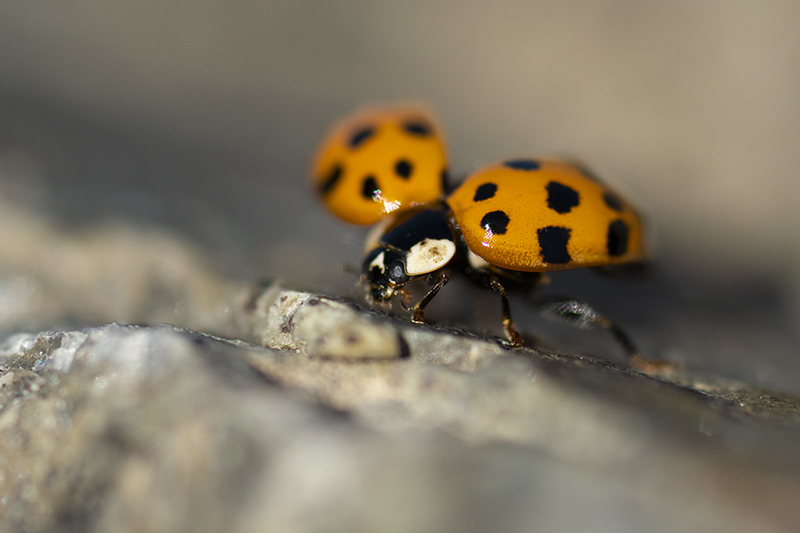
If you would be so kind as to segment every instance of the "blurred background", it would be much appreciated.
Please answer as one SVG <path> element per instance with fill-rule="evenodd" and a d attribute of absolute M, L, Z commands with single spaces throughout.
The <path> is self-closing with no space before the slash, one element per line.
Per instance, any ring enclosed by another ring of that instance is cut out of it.
<path fill-rule="evenodd" d="M 578 271 L 554 276 L 554 291 L 588 299 L 628 328 L 647 353 L 789 392 L 800 392 L 797 322 L 800 315 L 800 209 L 800 149 L 800 4 L 783 0 L 713 0 L 661 2 L 544 0 L 352 2 L 215 0 L 34 2 L 5 0 L 0 6 L 0 188 L 7 201 L 38 210 L 67 228 L 121 221 L 169 229 L 203 247 L 227 276 L 245 279 L 281 278 L 301 287 L 347 295 L 355 281 L 341 266 L 359 263 L 364 230 L 334 220 L 309 194 L 306 183 L 310 156 L 330 123 L 365 102 L 418 99 L 436 109 L 446 131 L 452 169 L 457 176 L 496 159 L 525 154 L 567 155 L 580 158 L 624 187 L 643 207 L 657 235 L 659 255 L 652 278 L 625 283 Z M 475 321 L 497 321 L 498 306 L 492 295 L 471 294 L 466 312 Z M 452 290 L 431 308 L 434 317 L 451 317 L 457 292 Z M 537 319 L 519 297 L 513 302 L 519 323 Z M 575 331 L 554 329 L 550 336 L 574 347 Z"/>

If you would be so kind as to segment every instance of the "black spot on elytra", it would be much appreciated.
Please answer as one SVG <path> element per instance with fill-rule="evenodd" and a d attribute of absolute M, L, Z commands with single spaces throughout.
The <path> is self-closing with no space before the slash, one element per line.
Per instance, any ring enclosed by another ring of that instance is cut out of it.
<path fill-rule="evenodd" d="M 571 230 L 567 228 L 555 226 L 547 226 L 537 230 L 537 235 L 543 261 L 550 264 L 565 264 L 570 262 L 571 260 L 567 247 L 570 238 Z"/>
<path fill-rule="evenodd" d="M 487 213 L 481 220 L 480 226 L 494 235 L 505 234 L 507 230 L 507 226 L 510 220 L 506 213 L 498 210 Z"/>
<path fill-rule="evenodd" d="M 374 199 L 376 193 L 380 191 L 375 177 L 370 175 L 364 179 L 362 193 L 363 197 L 370 200 Z"/>
<path fill-rule="evenodd" d="M 513 160 L 504 161 L 503 165 L 509 168 L 517 170 L 526 170 L 528 171 L 537 170 L 541 167 L 539 161 L 532 159 L 517 159 Z"/>
<path fill-rule="evenodd" d="M 609 224 L 607 236 L 607 248 L 609 256 L 621 256 L 625 254 L 628 248 L 629 232 L 628 226 L 623 220 L 617 219 Z"/>
<path fill-rule="evenodd" d="M 606 205 L 610 208 L 618 212 L 622 212 L 623 208 L 623 205 L 619 197 L 612 193 L 607 191 L 603 195 L 603 199 Z"/>
<path fill-rule="evenodd" d="M 320 194 L 325 195 L 329 193 L 333 189 L 340 179 L 343 173 L 343 168 L 339 163 L 333 167 L 325 178 L 321 185 L 319 189 Z"/>
<path fill-rule="evenodd" d="M 446 167 L 442 169 L 440 178 L 441 180 L 441 188 L 445 193 L 449 192 L 449 184 L 448 171 L 447 167 Z"/>
<path fill-rule="evenodd" d="M 432 130 L 429 124 L 423 121 L 419 120 L 413 120 L 402 123 L 403 130 L 412 135 L 426 137 L 432 135 Z"/>
<path fill-rule="evenodd" d="M 375 128 L 371 126 L 367 126 L 358 130 L 352 134 L 349 140 L 349 145 L 351 149 L 355 149 L 375 134 Z"/>
<path fill-rule="evenodd" d="M 561 214 L 569 213 L 572 208 L 578 206 L 580 201 L 579 193 L 570 187 L 554 181 L 547 183 L 546 189 L 548 193 L 547 203 L 549 208 Z"/>
<path fill-rule="evenodd" d="M 357 130 L 350 136 L 350 140 L 348 143 L 350 146 L 350 148 L 357 148 L 363 144 L 366 140 L 375 135 L 375 128 L 372 126 L 366 126 L 362 128 Z"/>
<path fill-rule="evenodd" d="M 403 179 L 408 180 L 413 172 L 413 166 L 408 160 L 402 159 L 396 162 L 395 167 L 395 173 Z"/>
<path fill-rule="evenodd" d="M 497 189 L 497 185 L 493 183 L 489 182 L 481 185 L 477 188 L 473 198 L 474 203 L 492 198 L 496 193 Z"/>

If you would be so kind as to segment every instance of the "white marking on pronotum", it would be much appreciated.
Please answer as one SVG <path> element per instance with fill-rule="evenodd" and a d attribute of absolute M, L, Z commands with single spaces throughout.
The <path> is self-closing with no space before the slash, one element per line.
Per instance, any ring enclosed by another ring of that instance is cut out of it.
<path fill-rule="evenodd" d="M 384 251 L 377 255 L 374 260 L 370 263 L 369 268 L 370 271 L 376 267 L 380 270 L 381 274 L 385 272 L 384 257 Z"/>
<path fill-rule="evenodd" d="M 451 260 L 454 255 L 456 250 L 455 243 L 448 239 L 425 239 L 411 247 L 407 254 L 405 267 L 407 275 L 414 276 L 429 273 L 438 269 L 444 266 Z"/>
<path fill-rule="evenodd" d="M 477 270 L 486 269 L 489 267 L 489 263 L 487 261 L 470 250 L 468 250 L 468 261 L 471 267 Z"/>

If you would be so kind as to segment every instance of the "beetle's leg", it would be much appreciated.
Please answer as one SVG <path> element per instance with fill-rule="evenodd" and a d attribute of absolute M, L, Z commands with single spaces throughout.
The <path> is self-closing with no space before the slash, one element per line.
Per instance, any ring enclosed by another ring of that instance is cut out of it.
<path fill-rule="evenodd" d="M 630 366 L 635 369 L 648 374 L 668 374 L 676 372 L 679 366 L 671 361 L 647 359 L 641 355 L 626 333 L 610 320 L 586 303 L 566 298 L 538 298 L 535 302 L 545 317 L 560 319 L 576 327 L 583 329 L 591 329 L 598 327 L 608 330 L 625 352 Z"/>
<path fill-rule="evenodd" d="M 511 346 L 515 347 L 522 346 L 523 342 L 518 332 L 514 329 L 513 324 L 508 297 L 505 289 L 496 275 L 492 273 L 487 273 L 488 278 L 491 288 L 500 294 L 502 303 L 503 327 L 505 334 Z"/>
<path fill-rule="evenodd" d="M 412 294 L 408 289 L 404 287 L 399 288 L 395 289 L 395 294 L 399 295 L 402 308 L 407 311 L 410 311 L 412 308 L 411 303 L 411 298 Z"/>
<path fill-rule="evenodd" d="M 413 308 L 412 322 L 417 323 L 425 323 L 424 314 L 424 309 L 436 295 L 443 286 L 449 281 L 450 277 L 449 269 L 444 269 L 440 270 L 437 282 L 430 290 Z"/>

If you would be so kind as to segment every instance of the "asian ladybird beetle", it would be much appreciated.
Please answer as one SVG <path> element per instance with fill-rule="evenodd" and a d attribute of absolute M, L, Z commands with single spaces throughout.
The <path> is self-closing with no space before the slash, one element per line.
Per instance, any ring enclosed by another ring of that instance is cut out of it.
<path fill-rule="evenodd" d="M 362 278 L 370 288 L 369 298 L 382 303 L 399 293 L 408 304 L 409 293 L 402 287 L 411 282 L 426 278 L 435 282 L 434 288 L 413 308 L 415 322 L 424 322 L 424 308 L 449 279 L 451 269 L 463 271 L 472 281 L 499 292 L 503 300 L 504 330 L 511 345 L 521 345 L 521 340 L 512 323 L 506 293 L 501 280 L 506 279 L 517 285 L 534 285 L 542 280 L 542 273 L 561 269 L 641 262 L 646 256 L 642 240 L 642 226 L 639 216 L 620 196 L 575 165 L 543 159 L 526 158 L 502 161 L 479 170 L 470 176 L 444 200 L 400 212 L 384 221 L 377 235 L 368 240 L 368 248 L 362 268 Z M 572 306 L 572 318 L 583 320 L 594 311 L 584 305 L 582 309 Z"/>
<path fill-rule="evenodd" d="M 374 224 L 389 213 L 437 200 L 443 194 L 446 175 L 446 157 L 443 139 L 433 114 L 421 107 L 405 106 L 367 108 L 348 117 L 336 124 L 325 137 L 317 153 L 312 170 L 312 181 L 317 193 L 332 212 L 345 221 L 361 225 Z"/>
<path fill-rule="evenodd" d="M 476 171 L 454 190 L 445 195 L 445 159 L 442 141 L 429 116 L 414 110 L 388 108 L 360 113 L 336 126 L 321 149 L 314 166 L 314 181 L 329 208 L 346 221 L 367 224 L 379 221 L 367 239 L 361 277 L 371 302 L 384 303 L 399 295 L 404 307 L 413 311 L 412 321 L 424 324 L 424 309 L 457 270 L 479 285 L 497 291 L 501 297 L 504 333 L 512 347 L 523 343 L 514 327 L 505 285 L 527 289 L 543 281 L 545 272 L 582 267 L 603 267 L 644 262 L 648 258 L 641 218 L 629 203 L 589 171 L 579 165 L 539 158 L 507 159 Z M 646 372 L 666 373 L 676 369 L 673 363 L 643 359 L 623 331 L 588 305 L 571 299 L 539 300 L 540 307 L 549 315 L 561 318 L 582 328 L 597 327 L 608 329 L 626 351 L 630 365 Z M 424 279 L 434 285 L 413 307 L 407 284 Z M 397 171 L 397 161 L 406 161 L 420 171 L 416 182 L 406 181 Z M 358 151 L 365 137 L 374 137 L 372 151 Z M 420 139 L 408 131 L 410 123 L 427 134 Z"/>

